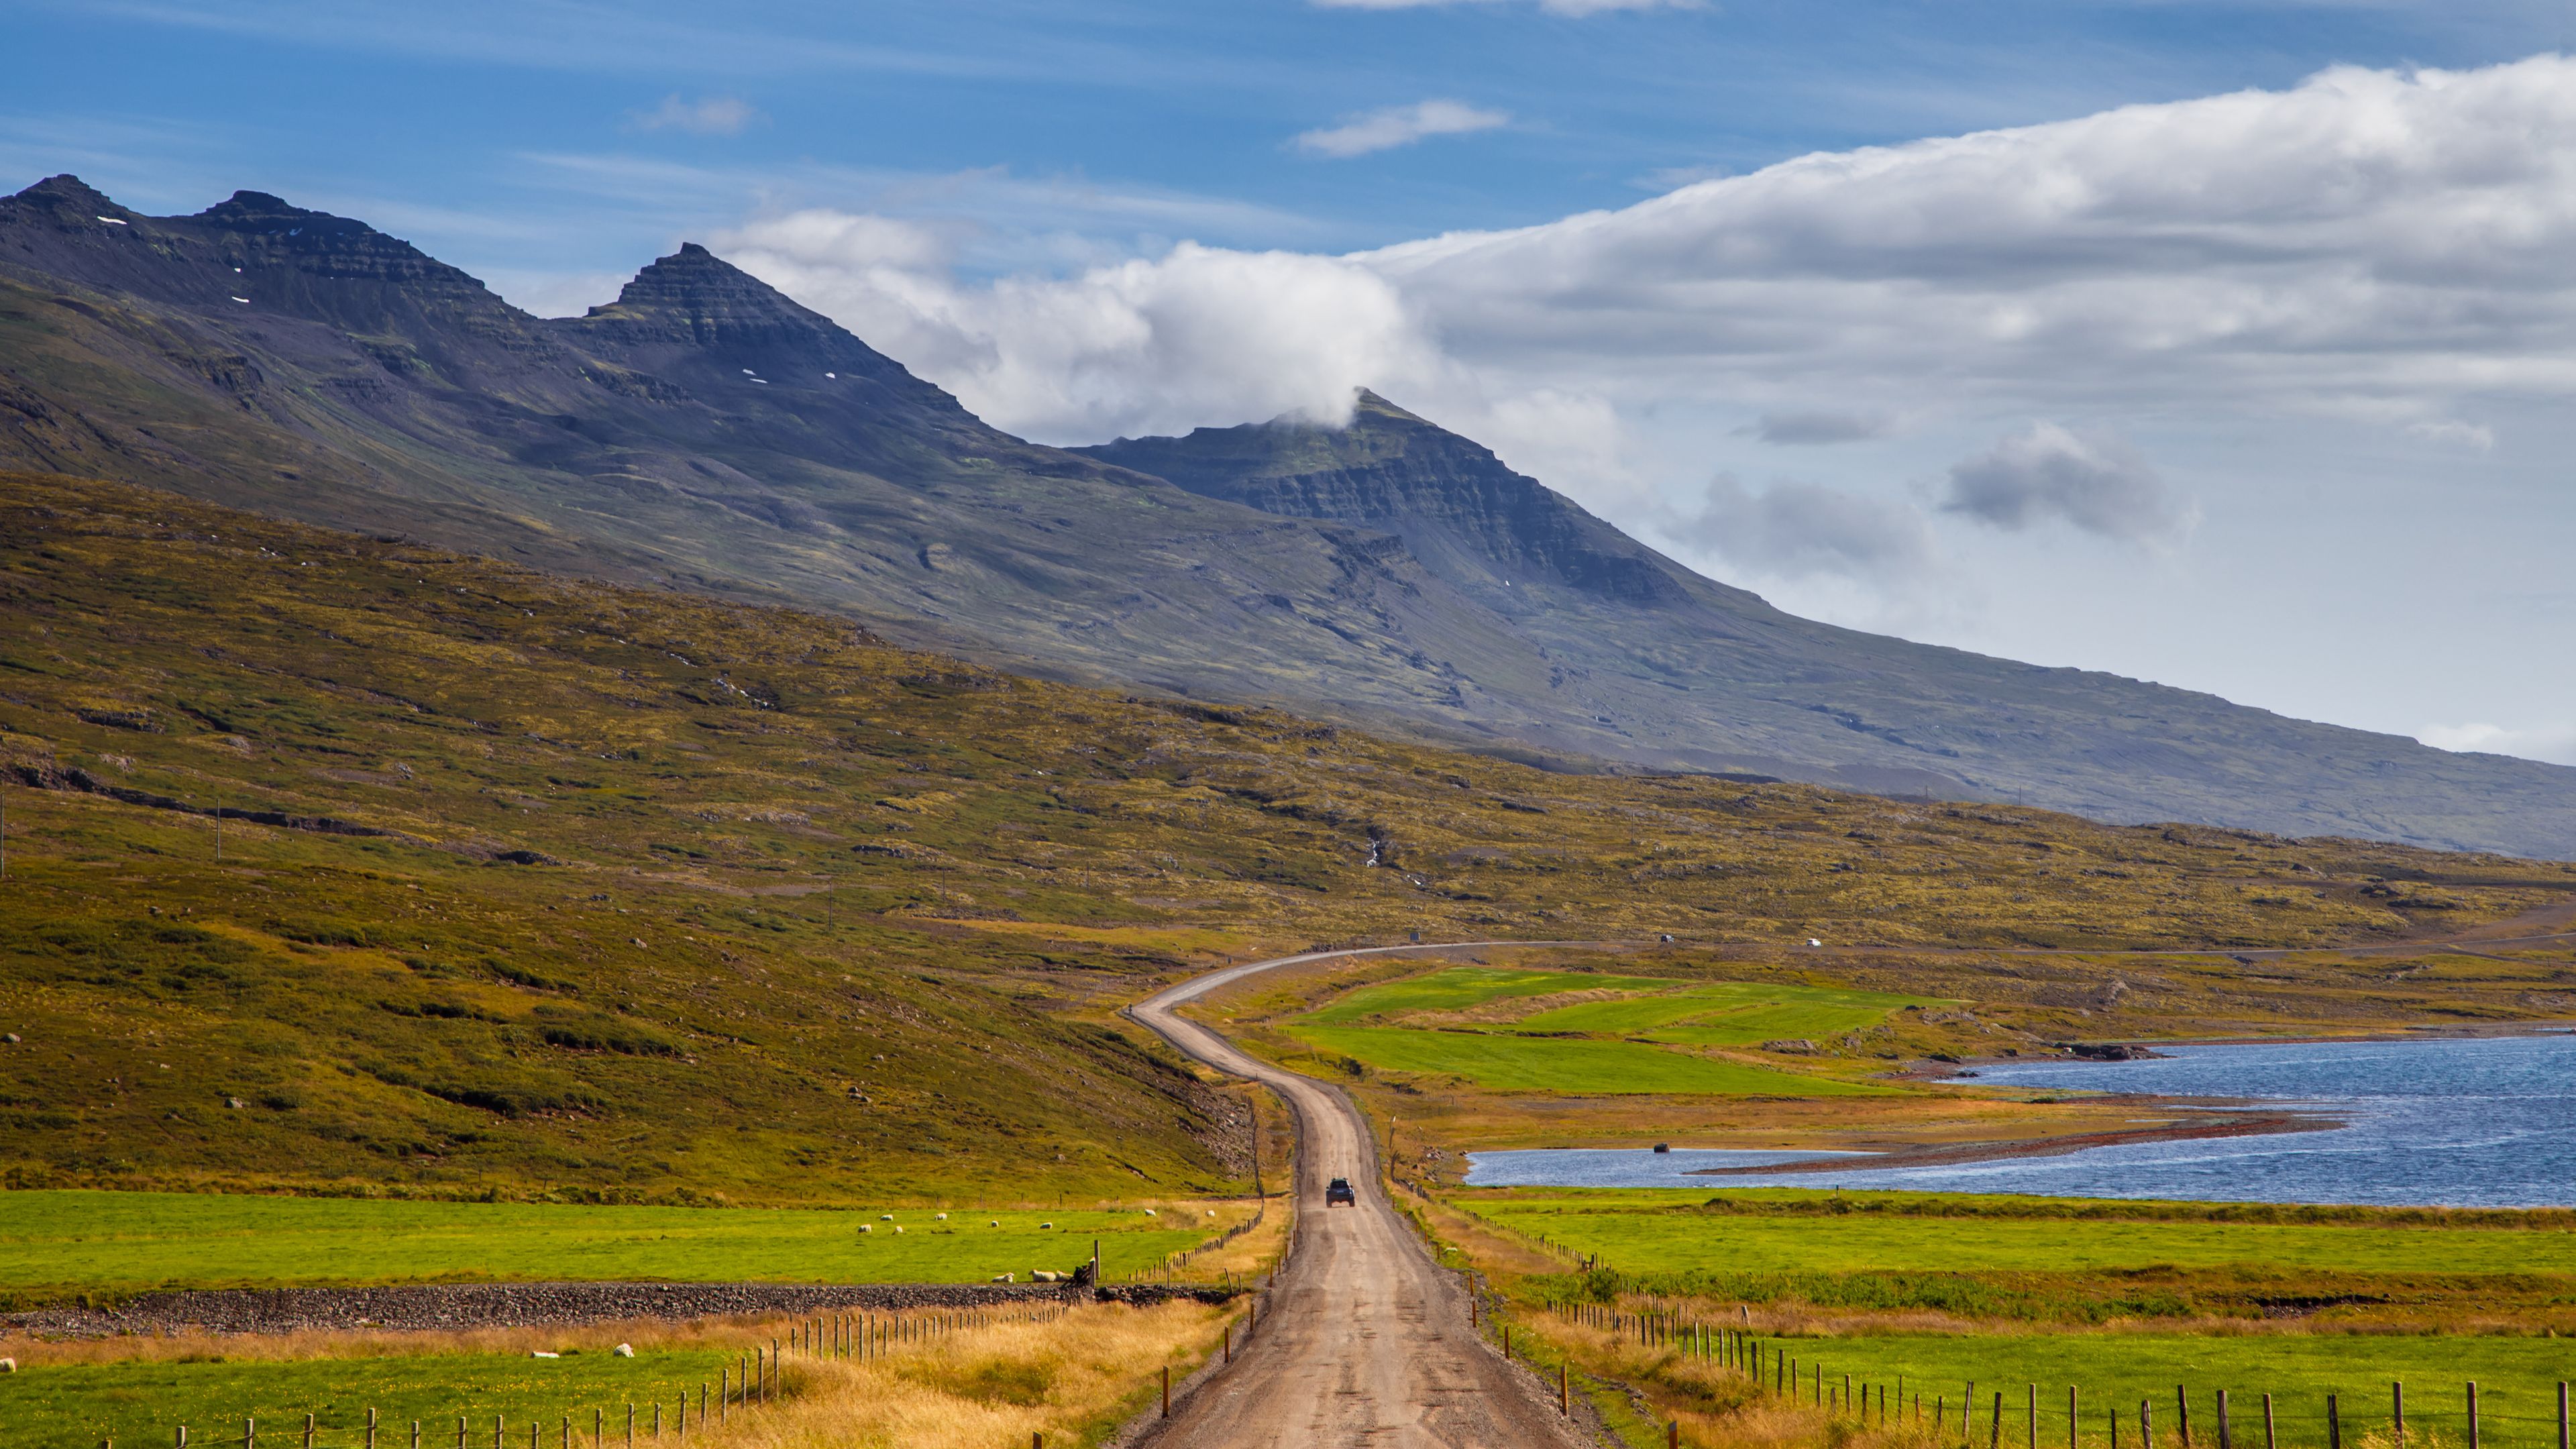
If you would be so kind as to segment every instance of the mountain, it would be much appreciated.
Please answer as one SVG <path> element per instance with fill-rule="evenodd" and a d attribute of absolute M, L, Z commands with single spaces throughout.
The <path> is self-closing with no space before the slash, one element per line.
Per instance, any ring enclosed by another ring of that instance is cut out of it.
<path fill-rule="evenodd" d="M 1065 451 L 1010 438 L 844 330 L 693 244 L 653 263 L 588 317 L 540 320 L 507 305 L 471 277 L 365 225 L 248 191 L 190 217 L 149 217 L 63 175 L 0 201 L 0 465 L 137 482 L 289 518 L 486 553 L 558 572 L 835 610 L 895 640 L 1051 677 L 1214 699 L 1265 702 L 1544 763 L 1767 775 L 1883 792 L 2008 799 L 2122 821 L 2170 819 L 2554 856 L 2576 856 L 2576 771 L 2303 722 L 2105 674 L 2042 669 L 1802 621 L 1663 559 L 1472 443 L 1372 397 L 1344 431 L 1281 422 Z"/>

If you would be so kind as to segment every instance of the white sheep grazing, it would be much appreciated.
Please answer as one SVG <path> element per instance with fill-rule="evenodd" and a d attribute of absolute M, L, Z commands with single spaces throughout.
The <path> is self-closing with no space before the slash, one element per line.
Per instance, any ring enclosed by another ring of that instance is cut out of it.
<path fill-rule="evenodd" d="M 1052 1229 L 1053 1225 L 1051 1221 L 1046 1222 L 1041 1222 L 1038 1226 L 1041 1230 L 1048 1229 Z"/>
<path fill-rule="evenodd" d="M 945 1212 L 940 1212 L 935 1215 L 935 1220 L 944 1222 L 948 1219 L 949 1215 Z"/>
<path fill-rule="evenodd" d="M 1015 1273 L 1007 1273 L 1000 1275 L 996 1275 L 991 1281 L 995 1283 L 1006 1284 L 1014 1283 L 1016 1279 Z"/>
<path fill-rule="evenodd" d="M 998 1220 L 992 1220 L 989 1226 L 996 1228 L 1000 1227 L 1000 1224 Z"/>
<path fill-rule="evenodd" d="M 889 1213 L 887 1214 L 881 1214 L 879 1221 L 888 1222 L 894 1221 L 893 1215 Z"/>
<path fill-rule="evenodd" d="M 867 1224 L 860 1224 L 858 1231 L 862 1234 L 868 1234 L 873 1232 L 873 1225 Z"/>
<path fill-rule="evenodd" d="M 1157 1210 L 1148 1208 L 1143 1210 L 1144 1215 L 1149 1216 L 1157 1216 Z"/>
<path fill-rule="evenodd" d="M 635 1352 L 631 1345 L 626 1343 L 619 1343 L 612 1351 L 613 1355 L 622 1358 L 635 1358 Z"/>

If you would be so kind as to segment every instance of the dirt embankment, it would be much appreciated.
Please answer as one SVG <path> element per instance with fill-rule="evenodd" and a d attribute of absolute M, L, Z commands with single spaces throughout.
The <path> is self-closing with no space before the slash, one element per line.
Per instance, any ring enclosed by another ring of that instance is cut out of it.
<path fill-rule="evenodd" d="M 1113 1285 L 1101 1288 L 1040 1284 L 816 1284 L 579 1282 L 468 1284 L 254 1290 L 194 1290 L 140 1294 L 110 1309 L 55 1307 L 0 1316 L 0 1331 L 85 1337 L 190 1332 L 271 1334 L 318 1330 L 451 1331 L 497 1327 L 561 1326 L 645 1318 L 682 1320 L 851 1310 L 874 1311 L 1069 1302 L 1084 1298 L 1147 1304 L 1181 1296 L 1220 1303 L 1239 1290 L 1167 1285 Z"/>

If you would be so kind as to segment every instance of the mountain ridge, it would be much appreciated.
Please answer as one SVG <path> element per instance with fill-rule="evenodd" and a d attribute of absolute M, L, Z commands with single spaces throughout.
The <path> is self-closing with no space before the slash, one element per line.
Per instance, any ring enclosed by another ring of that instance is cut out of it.
<path fill-rule="evenodd" d="M 191 217 L 150 218 L 64 176 L 0 201 L 0 464 L 134 481 L 327 526 L 395 533 L 574 574 L 834 610 L 901 642 L 1055 678 L 1282 706 L 1562 766 L 1758 774 L 1882 792 L 2023 800 L 2115 821 L 2180 820 L 2543 855 L 2576 856 L 2576 771 L 2318 725 L 2109 675 L 2039 668 L 1802 621 L 1662 557 L 1470 442 L 1371 395 L 1346 430 L 1271 423 L 1065 451 L 1012 438 L 853 335 L 693 243 L 641 270 L 615 301 L 579 318 L 535 319 L 462 272 L 368 226 L 246 191 Z"/>

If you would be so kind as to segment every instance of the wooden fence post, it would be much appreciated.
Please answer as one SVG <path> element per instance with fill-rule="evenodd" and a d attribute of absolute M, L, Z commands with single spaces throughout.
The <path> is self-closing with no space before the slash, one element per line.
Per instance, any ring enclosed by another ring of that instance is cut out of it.
<path fill-rule="evenodd" d="M 2329 1449 L 2341 1449 L 2338 1396 L 2329 1393 L 2327 1397 L 2327 1414 L 2329 1433 Z"/>
<path fill-rule="evenodd" d="M 2142 1398 L 2139 1413 L 2141 1449 L 2155 1449 L 2155 1443 L 2152 1427 L 2151 1402 Z"/>
<path fill-rule="evenodd" d="M 2027 1449 L 2037 1449 L 2039 1411 L 2037 1389 L 2034 1383 L 2027 1386 L 2027 1412 L 2026 1435 Z"/>
<path fill-rule="evenodd" d="M 1161 1417 L 1168 1418 L 1170 1414 L 1170 1383 L 1169 1368 L 1167 1364 L 1161 1370 L 1160 1380 L 1161 1384 Z"/>
<path fill-rule="evenodd" d="M 2232 1449 L 2228 1393 L 2226 1389 L 2222 1388 L 2216 1391 L 2216 1412 L 2219 1449 Z"/>
<path fill-rule="evenodd" d="M 2192 1441 L 2188 1401 L 2187 1386 L 2177 1384 L 2177 1435 L 2181 1449 L 2191 1449 Z"/>
<path fill-rule="evenodd" d="M 315 1415 L 308 1412 L 305 1416 L 305 1420 L 302 1441 L 302 1449 L 313 1449 L 315 1430 Z"/>
<path fill-rule="evenodd" d="M 2403 1385 L 2402 1381 L 2392 1381 L 2392 1416 L 2394 1449 L 2405 1449 L 2405 1419 Z"/>
<path fill-rule="evenodd" d="M 2477 1383 L 2471 1381 L 2466 1384 L 2467 1432 L 2467 1449 L 2479 1449 L 2480 1443 L 2479 1409 Z"/>
<path fill-rule="evenodd" d="M 2077 1386 L 2070 1385 L 2068 1389 L 2069 1432 L 2068 1449 L 2078 1449 L 2079 1405 L 2079 1396 Z"/>
<path fill-rule="evenodd" d="M 1991 1413 L 1989 1449 L 2000 1449 L 2000 1432 L 2002 1420 L 2004 1399 L 2002 1391 L 1998 1390 L 1994 1393 Z"/>
<path fill-rule="evenodd" d="M 2557 1385 L 2557 1420 L 2559 1449 L 2570 1449 L 2569 1384 L 2561 1380 Z"/>
<path fill-rule="evenodd" d="M 2273 1396 L 2267 1392 L 2263 1397 L 2263 1403 L 2265 1434 L 2265 1449 L 2277 1449 Z"/>
<path fill-rule="evenodd" d="M 1570 1417 L 1569 1380 L 1567 1362 L 1561 1359 L 1559 1391 L 1561 1417 Z"/>

